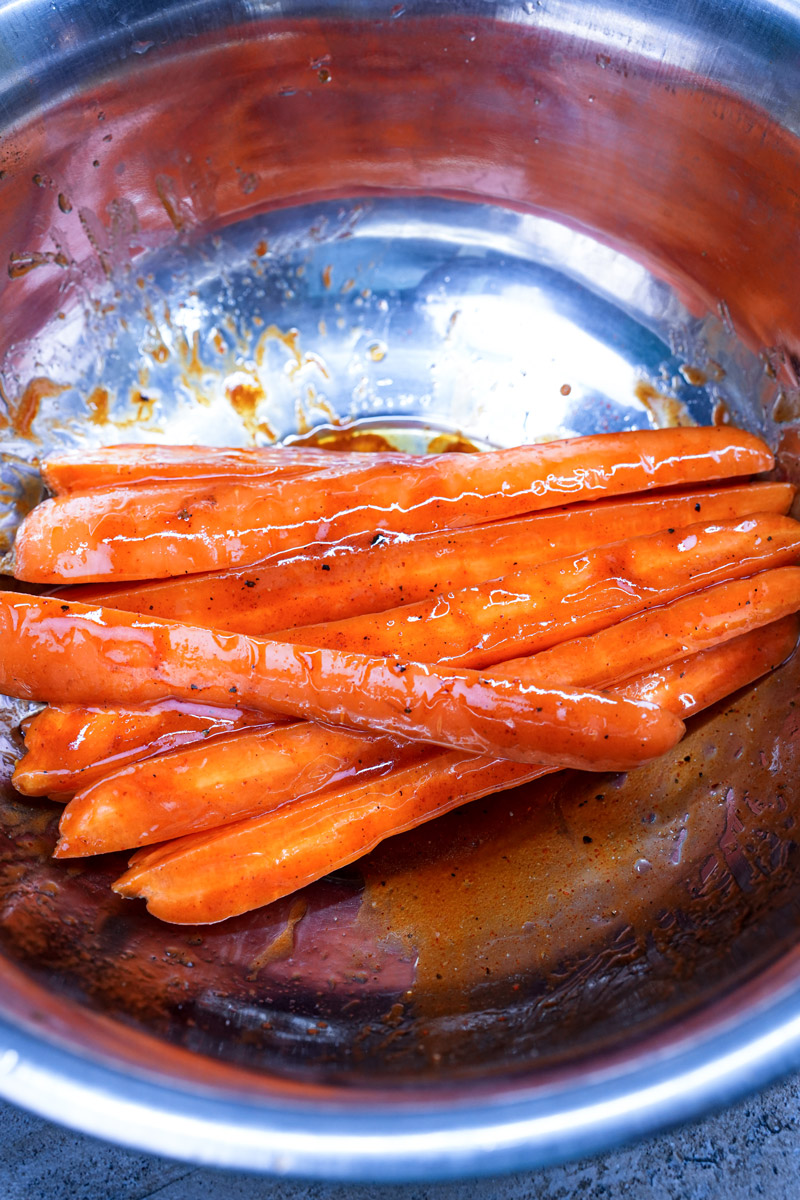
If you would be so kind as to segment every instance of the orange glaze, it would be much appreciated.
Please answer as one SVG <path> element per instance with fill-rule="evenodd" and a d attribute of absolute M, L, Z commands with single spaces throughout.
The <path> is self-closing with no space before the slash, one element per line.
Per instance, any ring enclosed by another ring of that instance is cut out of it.
<path fill-rule="evenodd" d="M 381 778 L 308 796 L 274 811 L 223 828 L 187 836 L 162 846 L 136 852 L 127 871 L 113 886 L 123 896 L 146 898 L 149 912 L 163 920 L 181 924 L 210 923 L 268 904 L 363 856 L 387 837 L 416 826 L 481 797 L 547 775 L 549 768 L 469 758 L 452 751 L 432 753 Z M 620 689 L 622 694 L 655 693 L 678 712 L 694 712 L 757 678 L 787 657 L 797 640 L 797 620 L 790 618 L 664 669 L 656 679 L 646 676 Z M 685 695 L 694 694 L 695 702 L 687 705 Z"/>
<path fill-rule="evenodd" d="M 233 708 L 225 709 L 169 699 L 140 708 L 99 705 L 50 705 L 29 719 L 24 728 L 25 754 L 16 764 L 12 781 L 17 790 L 27 795 L 67 796 L 137 759 L 170 751 L 188 743 L 246 726 L 265 724 L 263 714 Z"/>
<path fill-rule="evenodd" d="M 306 477 L 273 479 L 269 484 L 243 480 L 117 487 L 102 493 L 79 494 L 44 501 L 23 522 L 17 534 L 15 575 L 21 579 L 46 583 L 155 578 L 250 563 L 268 555 L 318 541 L 388 528 L 410 533 L 478 524 L 564 503 L 752 473 L 770 468 L 774 459 L 765 444 L 752 435 L 731 429 L 684 428 L 608 434 L 470 455 L 442 454 L 368 469 L 310 486 Z"/>
<path fill-rule="evenodd" d="M 165 754 L 111 775 L 79 794 L 66 809 L 61 825 L 60 856 L 106 852 L 164 840 L 276 808 L 314 790 L 333 786 L 347 774 L 375 767 L 376 760 L 395 767 L 428 754 L 425 748 L 302 724 L 278 731 L 243 731 L 182 752 Z M 601 687 L 647 669 L 663 668 L 676 660 L 769 624 L 800 607 L 800 568 L 781 568 L 748 580 L 728 583 L 646 613 L 588 637 L 567 642 L 549 652 L 504 664 L 486 673 L 488 677 L 515 677 L 534 684 Z"/>
<path fill-rule="evenodd" d="M 302 447 L 270 447 L 254 449 L 159 445 L 130 443 L 48 457 L 41 465 L 42 477 L 55 496 L 94 489 L 170 480 L 219 479 L 234 476 L 254 477 L 263 480 L 277 476 L 306 474 L 320 469 L 324 472 L 345 473 L 348 469 L 363 470 L 376 464 L 368 456 L 354 453 L 331 458 L 324 450 Z M 382 461 L 403 462 L 403 455 L 399 452 L 378 456 Z"/>
<path fill-rule="evenodd" d="M 507 574 L 510 567 L 551 561 L 601 544 L 703 520 L 728 520 L 751 513 L 787 513 L 796 492 L 790 484 L 755 483 L 668 494 L 647 494 L 556 509 L 492 524 L 431 534 L 371 536 L 332 546 L 321 543 L 243 570 L 229 570 L 177 580 L 162 580 L 135 585 L 79 585 L 65 592 L 71 598 L 257 636 L 311 622 L 332 621 L 422 600 L 434 592 L 454 591 Z"/>
<path fill-rule="evenodd" d="M 512 660 L 490 669 L 494 678 L 515 678 L 545 686 L 606 686 L 642 672 L 658 670 L 680 656 L 694 655 L 751 631 L 780 620 L 800 609 L 800 567 L 782 567 L 761 572 L 750 578 L 721 583 L 668 604 L 652 608 L 590 635 L 563 642 L 529 658 Z"/>
<path fill-rule="evenodd" d="M 632 699 L 648 700 L 655 704 L 665 706 L 685 720 L 779 666 L 794 651 L 798 638 L 798 619 L 794 614 L 761 628 L 734 638 L 722 646 L 710 648 L 687 659 L 668 664 L 612 689 L 616 693 Z"/>
<path fill-rule="evenodd" d="M 56 598 L 0 593 L 0 634 L 7 649 L 0 666 L 0 690 L 5 694 L 60 703 L 141 703 L 170 696 L 226 706 L 234 704 L 461 748 L 472 753 L 598 769 L 621 769 L 659 755 L 681 738 L 682 724 L 661 710 L 614 701 L 592 693 L 542 689 L 482 678 L 477 672 L 450 668 L 443 673 L 422 664 L 389 661 L 358 654 L 284 644 L 76 604 L 69 605 Z"/>
<path fill-rule="evenodd" d="M 787 517 L 767 515 L 732 521 L 692 525 L 589 550 L 581 555 L 516 570 L 499 579 L 378 613 L 274 633 L 275 640 L 363 652 L 375 656 L 399 656 L 417 661 L 483 668 L 506 659 L 542 650 L 568 637 L 591 633 L 648 607 L 668 601 L 725 579 L 739 578 L 765 568 L 788 564 L 800 557 L 800 524 Z"/>
<path fill-rule="evenodd" d="M 65 810 L 60 825 L 61 839 L 55 853 L 58 858 L 100 853 L 168 840 L 192 830 L 214 828 L 268 808 L 273 810 L 299 796 L 352 781 L 354 777 L 388 771 L 401 762 L 427 751 L 396 740 L 349 732 L 310 722 L 263 730 L 241 730 L 210 742 L 158 756 L 114 772 L 75 797 Z"/>

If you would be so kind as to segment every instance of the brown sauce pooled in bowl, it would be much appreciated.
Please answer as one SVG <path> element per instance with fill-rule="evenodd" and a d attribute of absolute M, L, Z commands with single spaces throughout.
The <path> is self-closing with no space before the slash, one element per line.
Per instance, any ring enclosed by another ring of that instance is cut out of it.
<path fill-rule="evenodd" d="M 702 1002 L 720 983 L 753 975 L 794 939 L 800 898 L 797 816 L 800 799 L 800 657 L 796 654 L 782 669 L 691 721 L 688 736 L 671 755 L 623 777 L 566 773 L 474 804 L 384 843 L 360 862 L 268 907 L 211 927 L 170 928 L 109 891 L 125 864 L 124 854 L 67 866 L 50 862 L 59 810 L 49 803 L 25 803 L 5 787 L 0 845 L 0 945 L 15 961 L 105 1013 L 132 1021 L 180 1045 L 281 1073 L 325 1072 L 343 1078 L 521 1070 L 535 1062 L 539 1070 L 625 1030 L 631 1037 Z M 6 733 L 2 755 L 8 776 L 16 734 Z"/>

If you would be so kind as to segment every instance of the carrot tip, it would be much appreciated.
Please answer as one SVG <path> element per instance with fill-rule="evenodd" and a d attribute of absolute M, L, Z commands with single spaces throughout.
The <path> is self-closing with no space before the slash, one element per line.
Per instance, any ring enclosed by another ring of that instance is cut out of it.
<path fill-rule="evenodd" d="M 129 870 L 112 883 L 111 888 L 115 893 L 127 898 L 137 899 L 142 895 L 137 882 L 137 872 L 134 870 Z"/>
<path fill-rule="evenodd" d="M 53 851 L 52 858 L 61 859 L 86 856 L 94 852 L 85 846 L 72 844 L 61 836 Z"/>

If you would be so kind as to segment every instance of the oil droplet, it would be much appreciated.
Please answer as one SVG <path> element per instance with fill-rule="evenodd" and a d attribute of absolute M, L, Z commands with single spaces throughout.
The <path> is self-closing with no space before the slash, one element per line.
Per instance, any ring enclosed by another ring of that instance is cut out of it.
<path fill-rule="evenodd" d="M 87 407 L 90 413 L 89 419 L 92 424 L 99 425 L 103 425 L 108 422 L 110 413 L 110 397 L 107 389 L 102 387 L 95 387 L 87 398 Z"/>
<path fill-rule="evenodd" d="M 155 179 L 156 191 L 163 207 L 169 219 L 176 231 L 183 232 L 185 220 L 180 199 L 173 180 L 169 177 L 164 175 L 157 175 Z"/>
<path fill-rule="evenodd" d="M 58 206 L 62 213 L 68 213 L 72 211 L 72 205 L 67 196 L 63 193 L 58 193 Z"/>
<path fill-rule="evenodd" d="M 324 84 L 330 82 L 331 78 L 331 74 L 328 68 L 322 67 L 318 72 L 318 79 Z"/>
<path fill-rule="evenodd" d="M 386 356 L 387 350 L 387 346 L 382 341 L 375 341 L 368 346 L 367 353 L 370 359 L 374 362 L 382 362 Z"/>
<path fill-rule="evenodd" d="M 722 399 L 718 399 L 714 406 L 712 417 L 713 424 L 716 426 L 723 426 L 731 423 L 731 412 L 726 402 Z"/>
<path fill-rule="evenodd" d="M 670 856 L 670 860 L 671 865 L 678 866 L 681 862 L 683 847 L 688 835 L 688 831 L 685 827 L 680 829 L 675 839 L 672 852 Z"/>
<path fill-rule="evenodd" d="M 566 396 L 570 395 L 572 389 L 570 384 L 566 383 L 560 386 L 560 393 L 562 396 Z"/>
<path fill-rule="evenodd" d="M 37 172 L 33 175 L 32 180 L 35 186 L 43 189 L 46 185 L 46 181 L 45 177 L 41 174 Z"/>
<path fill-rule="evenodd" d="M 65 267 L 69 266 L 67 257 L 62 253 L 29 251 L 31 252 L 11 253 L 9 257 L 8 274 L 11 279 L 16 279 L 25 275 L 34 268 L 49 264 Z"/>
<path fill-rule="evenodd" d="M 267 422 L 258 419 L 257 411 L 259 406 L 266 398 L 266 394 L 258 378 L 248 372 L 240 371 L 230 376 L 226 382 L 225 389 L 226 398 L 234 411 L 241 419 L 251 439 L 255 440 L 257 435 L 263 435 L 270 440 L 275 440 L 275 432 Z"/>
<path fill-rule="evenodd" d="M 327 291 L 331 288 L 332 276 L 332 265 L 329 264 L 324 267 L 321 273 L 321 278 L 323 286 Z"/>
<path fill-rule="evenodd" d="M 36 267 L 42 265 L 46 260 L 43 254 L 36 252 L 30 252 L 28 253 L 12 253 L 9 257 L 8 274 L 11 279 L 20 278 Z"/>
<path fill-rule="evenodd" d="M 648 872 L 652 869 L 652 864 L 645 858 L 639 858 L 634 865 L 634 869 L 638 875 L 644 874 Z"/>
<path fill-rule="evenodd" d="M 595 100 L 595 96 L 591 93 L 588 97 L 588 102 L 592 104 Z"/>
<path fill-rule="evenodd" d="M 39 376 L 30 380 L 14 407 L 12 421 L 15 431 L 22 437 L 30 437 L 32 433 L 32 425 L 38 415 L 41 402 L 47 399 L 54 398 L 67 390 L 68 386 L 60 384 L 46 377 Z"/>
<path fill-rule="evenodd" d="M 800 418 L 800 395 L 795 388 L 787 392 L 783 390 L 779 392 L 772 409 L 772 419 L 777 423 L 786 423 Z"/>
<path fill-rule="evenodd" d="M 675 398 L 664 394 L 652 385 L 642 380 L 633 388 L 636 399 L 641 403 L 648 413 L 656 427 L 670 427 L 693 426 L 697 424 L 684 404 Z"/>
<path fill-rule="evenodd" d="M 732 335 L 735 331 L 729 307 L 725 299 L 718 300 L 717 309 L 721 321 L 726 332 Z"/>
<path fill-rule="evenodd" d="M 259 257 L 264 257 L 268 252 L 269 247 L 267 241 L 262 239 L 257 244 L 255 248 L 255 254 Z"/>
<path fill-rule="evenodd" d="M 700 368 L 687 364 L 682 364 L 678 369 L 685 382 L 691 386 L 697 387 L 701 387 L 707 382 L 708 378 L 705 372 Z"/>

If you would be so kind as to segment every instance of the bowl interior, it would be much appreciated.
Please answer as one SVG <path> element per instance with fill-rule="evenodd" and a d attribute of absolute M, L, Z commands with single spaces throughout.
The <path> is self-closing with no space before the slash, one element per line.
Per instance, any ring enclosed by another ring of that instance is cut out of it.
<path fill-rule="evenodd" d="M 631 18 L 622 5 L 599 24 L 568 4 L 431 12 L 424 4 L 351 12 L 283 8 L 281 15 L 176 4 L 172 22 L 142 5 L 138 23 L 120 32 L 66 5 L 63 26 L 38 3 L 28 9 L 52 31 L 53 71 L 6 12 L 10 47 L 32 70 L 9 76 L 0 198 L 7 277 L 1 289 L 4 537 L 37 496 L 37 460 L 51 449 L 127 441 L 258 444 L 295 438 L 457 450 L 618 428 L 731 421 L 762 432 L 783 449 L 782 471 L 796 470 L 798 277 L 785 245 L 800 193 L 800 162 L 780 97 L 749 94 L 747 57 L 763 43 L 726 26 L 720 78 L 701 69 L 706 8 L 654 5 L 652 25 L 620 40 Z M 674 755 L 622 778 L 568 773 L 473 805 L 389 842 L 355 865 L 273 906 L 212 928 L 169 928 L 109 891 L 121 857 L 66 866 L 50 862 L 58 806 L 17 798 L 7 781 L 19 747 L 19 706 L 6 705 L 0 872 L 0 928 L 7 1011 L 43 1036 L 187 1089 L 201 1083 L 240 1096 L 308 1087 L 320 1103 L 353 1095 L 464 1098 L 575 1080 L 720 1003 L 791 951 L 799 905 L 797 660 L 697 719 Z"/>

